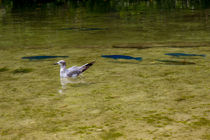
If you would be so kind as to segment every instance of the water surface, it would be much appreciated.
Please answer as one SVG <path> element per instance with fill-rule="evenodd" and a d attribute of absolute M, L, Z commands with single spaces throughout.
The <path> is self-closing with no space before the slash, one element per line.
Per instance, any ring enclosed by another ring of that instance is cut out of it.
<path fill-rule="evenodd" d="M 1 6 L 0 19 L 0 93 L 0 134 L 3 139 L 24 139 L 33 138 L 38 139 L 42 138 L 51 139 L 93 139 L 134 139 L 138 138 L 147 139 L 187 139 L 209 139 L 209 89 L 209 68 L 210 36 L 209 9 L 199 8 L 195 9 L 191 6 L 184 8 L 177 8 L 173 9 L 144 7 L 147 3 L 139 3 L 130 4 L 130 8 L 125 6 L 124 10 L 119 10 L 107 7 L 100 10 L 80 6 L 72 8 L 71 6 L 60 6 L 36 7 L 32 10 L 15 8 L 9 9 Z M 96 63 L 77 80 L 70 81 L 59 78 L 59 67 L 51 65 L 61 59 L 67 61 L 67 66 L 80 65 L 96 60 Z M 164 53 L 206 54 L 206 58 L 199 58 L 190 60 L 194 65 L 165 65 L 155 60 L 165 60 L 176 63 L 176 58 L 169 59 Z M 144 61 L 122 60 L 108 60 L 100 57 L 104 54 L 111 55 L 142 56 Z M 21 59 L 26 56 L 70 56 L 66 58 L 56 58 L 32 61 Z M 139 49 L 134 47 L 116 48 L 112 46 L 150 46 L 146 49 Z"/>

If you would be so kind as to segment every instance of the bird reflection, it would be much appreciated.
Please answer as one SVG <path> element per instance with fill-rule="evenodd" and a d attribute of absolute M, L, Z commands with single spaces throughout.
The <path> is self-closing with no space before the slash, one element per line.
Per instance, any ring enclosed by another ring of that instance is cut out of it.
<path fill-rule="evenodd" d="M 67 85 L 70 84 L 84 83 L 84 81 L 79 77 L 75 78 L 60 78 L 61 88 L 59 91 L 59 93 L 65 93 L 63 92 L 67 89 Z"/>

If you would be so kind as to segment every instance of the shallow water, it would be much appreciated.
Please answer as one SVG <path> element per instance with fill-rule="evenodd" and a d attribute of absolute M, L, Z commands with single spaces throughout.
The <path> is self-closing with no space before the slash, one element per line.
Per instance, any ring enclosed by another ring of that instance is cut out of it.
<path fill-rule="evenodd" d="M 118 138 L 127 139 L 144 138 L 149 139 L 156 138 L 165 139 L 170 138 L 180 139 L 184 137 L 191 139 L 209 138 L 209 97 L 209 73 L 210 31 L 209 10 L 163 10 L 159 9 L 149 10 L 143 10 L 136 13 L 124 12 L 91 13 L 82 8 L 72 9 L 60 7 L 53 9 L 42 9 L 7 12 L 0 14 L 0 86 L 0 130 L 1 137 L 5 139 L 33 138 L 37 139 L 44 138 L 66 139 L 70 136 L 74 139 L 113 139 Z M 52 65 L 61 58 L 29 61 L 20 58 L 29 56 L 70 56 L 66 60 L 67 66 L 80 65 L 96 60 L 95 64 L 78 79 L 73 81 L 59 78 L 59 67 Z M 155 61 L 159 59 L 175 61 L 177 59 L 163 55 L 167 53 L 205 54 L 206 58 L 189 59 L 194 65 L 168 65 Z M 111 55 L 126 55 L 136 57 L 142 57 L 143 61 L 139 62 L 134 60 L 109 60 L 100 56 L 104 54 Z M 129 48 L 114 48 L 115 45 L 128 45 L 130 44 L 151 46 L 147 49 Z M 188 47 L 170 47 L 185 44 L 197 44 L 197 47 L 188 45 Z"/>

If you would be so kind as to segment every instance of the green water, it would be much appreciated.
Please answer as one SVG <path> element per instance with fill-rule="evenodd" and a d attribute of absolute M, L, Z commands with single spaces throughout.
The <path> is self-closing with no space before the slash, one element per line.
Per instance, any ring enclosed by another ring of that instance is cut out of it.
<path fill-rule="evenodd" d="M 47 8 L 37 8 L 33 10 L 9 10 L 1 9 L 0 14 L 0 114 L 0 139 L 7 139 L 101 139 L 184 139 L 209 139 L 210 112 L 209 107 L 209 80 L 210 24 L 209 9 L 149 9 L 101 12 L 91 12 L 82 6 L 74 9 L 67 7 L 49 7 Z M 46 55 L 69 56 L 66 60 L 67 66 L 80 65 L 96 60 L 95 64 L 79 79 L 70 83 L 62 85 L 59 75 L 59 67 L 52 65 L 61 58 L 28 61 L 20 57 Z M 101 55 L 116 55 L 114 54 L 143 57 L 143 62 L 133 60 L 116 60 L 101 58 Z M 200 54 L 206 54 L 205 58 L 198 57 L 194 58 L 184 58 L 178 59 L 163 55 L 172 52 Z M 156 61 L 157 59 L 187 61 L 192 62 L 196 65 L 169 65 Z M 116 45 L 123 46 L 135 45 L 140 46 L 149 46 L 149 49 L 118 48 L 112 48 Z"/>

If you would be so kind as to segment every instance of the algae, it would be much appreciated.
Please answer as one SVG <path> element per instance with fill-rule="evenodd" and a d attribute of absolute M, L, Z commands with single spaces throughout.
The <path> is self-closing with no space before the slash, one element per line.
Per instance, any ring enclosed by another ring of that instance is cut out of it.
<path fill-rule="evenodd" d="M 2 67 L 1 69 L 0 67 L 0 72 L 4 72 L 10 70 L 6 67 Z"/>
<path fill-rule="evenodd" d="M 33 71 L 33 69 L 29 68 L 20 68 L 22 67 L 19 68 L 12 71 L 14 73 L 12 74 L 25 73 L 29 73 Z"/>
<path fill-rule="evenodd" d="M 0 18 L 0 52 L 1 56 L 0 63 L 1 67 L 9 68 L 9 70 L 0 73 L 0 139 L 10 139 L 61 140 L 70 139 L 74 140 L 126 139 L 130 140 L 141 139 L 159 139 L 163 140 L 174 139 L 178 140 L 187 139 L 208 139 L 210 134 L 209 123 L 210 114 L 209 73 L 210 68 L 209 59 L 210 45 L 208 44 L 210 36 L 208 21 L 203 10 L 163 10 L 159 11 L 147 10 L 134 13 L 126 9 L 124 13 L 88 13 L 82 6 L 74 10 L 70 7 L 58 7 L 50 9 L 48 4 L 45 9 L 40 8 L 30 11 L 17 11 L 13 9 Z M 66 85 L 64 90 L 61 84 L 59 74 L 60 68 L 51 65 L 62 58 L 47 59 L 47 61 L 26 61 L 20 58 L 24 56 L 37 56 L 41 54 L 48 56 L 70 56 L 64 58 L 68 66 L 81 65 L 95 59 L 96 64 L 81 77 L 81 82 Z M 168 62 L 159 62 L 155 60 L 170 60 L 164 54 L 168 52 L 180 52 L 196 54 L 206 54 L 206 59 L 198 59 L 188 60 L 197 64 L 181 65 L 164 65 Z M 116 62 L 99 57 L 104 54 L 122 54 L 130 56 L 140 56 L 145 59 L 140 62 L 136 61 L 120 60 Z M 56 30 L 66 27 L 108 27 L 108 30 L 94 31 L 60 31 Z M 149 49 L 112 48 L 117 44 L 148 44 Z M 191 20 L 184 17 L 189 14 L 194 15 Z"/>

